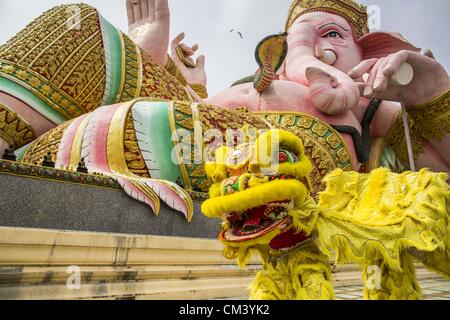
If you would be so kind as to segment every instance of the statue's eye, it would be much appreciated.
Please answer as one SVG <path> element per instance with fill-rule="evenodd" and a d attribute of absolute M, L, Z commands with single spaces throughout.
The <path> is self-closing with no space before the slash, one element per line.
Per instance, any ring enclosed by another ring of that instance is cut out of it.
<path fill-rule="evenodd" d="M 335 31 L 332 31 L 325 35 L 326 37 L 335 38 L 342 38 L 342 37 L 339 33 Z"/>

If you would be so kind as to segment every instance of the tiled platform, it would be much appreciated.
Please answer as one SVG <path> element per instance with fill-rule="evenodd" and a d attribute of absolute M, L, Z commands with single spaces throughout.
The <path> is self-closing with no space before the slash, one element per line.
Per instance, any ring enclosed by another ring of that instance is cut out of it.
<path fill-rule="evenodd" d="M 450 282 L 443 279 L 436 278 L 434 279 L 426 279 L 419 281 L 423 292 L 423 300 L 450 300 Z M 363 286 L 356 285 L 358 286 L 350 286 L 338 288 L 336 290 L 336 300 L 363 300 Z"/>
<path fill-rule="evenodd" d="M 423 295 L 423 300 L 450 300 L 450 281 L 438 278 L 433 278 L 431 279 L 424 279 L 419 281 L 422 289 Z M 353 286 L 349 286 L 339 287 L 335 289 L 336 300 L 363 300 L 363 285 L 355 285 Z M 247 300 L 247 297 L 236 297 L 234 298 L 230 298 L 230 300 Z"/>

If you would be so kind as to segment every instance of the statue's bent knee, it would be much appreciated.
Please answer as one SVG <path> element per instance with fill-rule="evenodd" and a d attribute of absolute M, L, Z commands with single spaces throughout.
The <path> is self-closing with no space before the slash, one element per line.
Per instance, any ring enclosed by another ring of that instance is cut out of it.
<path fill-rule="evenodd" d="M 23 146 L 52 127 L 92 111 L 101 106 L 124 102 L 140 97 L 174 100 L 188 100 L 189 96 L 183 86 L 161 66 L 154 62 L 153 58 L 140 49 L 133 41 L 103 18 L 96 9 L 84 4 L 56 6 L 44 13 L 13 38 L 0 48 L 0 107 L 24 124 L 11 132 L 0 134 L 0 138 L 8 142 L 15 149 Z M 30 127 L 23 140 L 14 137 L 21 134 L 24 127 Z"/>

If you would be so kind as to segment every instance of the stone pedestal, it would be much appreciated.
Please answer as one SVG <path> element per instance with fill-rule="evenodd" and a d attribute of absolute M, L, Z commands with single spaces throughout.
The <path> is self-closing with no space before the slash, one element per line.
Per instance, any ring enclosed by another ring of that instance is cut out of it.
<path fill-rule="evenodd" d="M 154 215 L 150 207 L 131 198 L 113 181 L 107 178 L 33 166 L 20 165 L 7 161 L 0 161 L 0 226 L 31 228 L 132 234 L 216 239 L 220 228 L 220 221 L 207 218 L 200 212 L 201 201 L 194 201 L 195 211 L 192 221 L 188 223 L 181 213 L 175 211 L 162 204 L 160 213 L 158 217 Z"/>

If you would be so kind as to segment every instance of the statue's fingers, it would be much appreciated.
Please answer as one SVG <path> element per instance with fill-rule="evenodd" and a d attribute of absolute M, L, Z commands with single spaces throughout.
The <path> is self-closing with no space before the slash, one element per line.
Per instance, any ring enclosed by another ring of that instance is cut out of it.
<path fill-rule="evenodd" d="M 391 79 L 384 74 L 384 70 L 386 66 L 388 63 L 388 59 L 386 58 L 387 59 L 382 59 L 378 68 L 376 77 L 373 86 L 373 90 L 375 93 L 379 93 L 384 92 L 387 88 L 389 84 L 389 79 Z"/>
<path fill-rule="evenodd" d="M 170 14 L 169 9 L 168 0 L 156 0 L 155 9 L 155 19 L 158 21 L 165 21 L 170 19 Z"/>
<path fill-rule="evenodd" d="M 364 82 L 355 82 L 357 86 L 361 96 L 364 96 L 364 91 L 366 87 L 366 83 Z"/>
<path fill-rule="evenodd" d="M 156 17 L 155 18 L 156 10 L 155 6 L 156 4 L 156 0 L 146 0 L 149 12 L 148 14 L 148 18 L 151 22 L 155 21 Z"/>
<path fill-rule="evenodd" d="M 126 0 L 126 4 L 128 20 L 128 24 L 129 26 L 135 23 L 135 20 L 133 6 L 131 2 L 131 0 Z"/>
<path fill-rule="evenodd" d="M 436 60 L 436 59 L 433 53 L 430 49 L 428 49 L 424 51 L 423 55 L 430 58 L 434 60 Z"/>
<path fill-rule="evenodd" d="M 185 37 L 185 33 L 181 33 L 175 37 L 172 41 L 171 43 L 171 47 L 172 51 L 175 50 L 176 47 L 182 42 Z"/>
<path fill-rule="evenodd" d="M 373 96 L 373 87 L 376 77 L 379 65 L 380 65 L 381 61 L 382 60 L 378 60 L 370 71 L 369 76 L 366 82 L 366 86 L 363 93 L 365 97 L 370 98 Z"/>
<path fill-rule="evenodd" d="M 366 60 L 364 60 L 357 66 L 348 72 L 349 76 L 355 79 L 361 78 L 364 74 L 369 73 L 375 64 L 377 63 L 378 59 L 374 58 Z"/>
<path fill-rule="evenodd" d="M 191 47 L 187 46 L 183 44 L 181 45 L 183 45 L 183 49 L 189 57 L 190 56 L 191 56 L 195 54 L 199 48 L 199 45 L 195 44 Z"/>
<path fill-rule="evenodd" d="M 200 55 L 196 60 L 196 67 L 203 69 L 205 65 L 205 57 L 204 55 Z"/>
<path fill-rule="evenodd" d="M 140 1 L 138 0 L 131 0 L 132 5 L 133 9 L 134 17 L 136 22 L 141 20 L 142 19 L 142 15 Z"/>
<path fill-rule="evenodd" d="M 141 0 L 140 4 L 141 8 L 142 18 L 144 19 L 148 19 L 149 13 L 148 1 L 146 0 Z"/>
<path fill-rule="evenodd" d="M 186 56 L 190 56 L 194 55 L 196 51 L 198 48 L 197 46 L 197 49 L 192 48 L 182 43 L 178 45 L 182 50 Z"/>
<path fill-rule="evenodd" d="M 389 56 L 388 62 L 384 68 L 384 75 L 389 78 L 391 78 L 399 69 L 402 64 L 407 61 L 409 56 L 407 52 L 408 51 L 400 51 L 399 53 L 393 54 Z"/>

